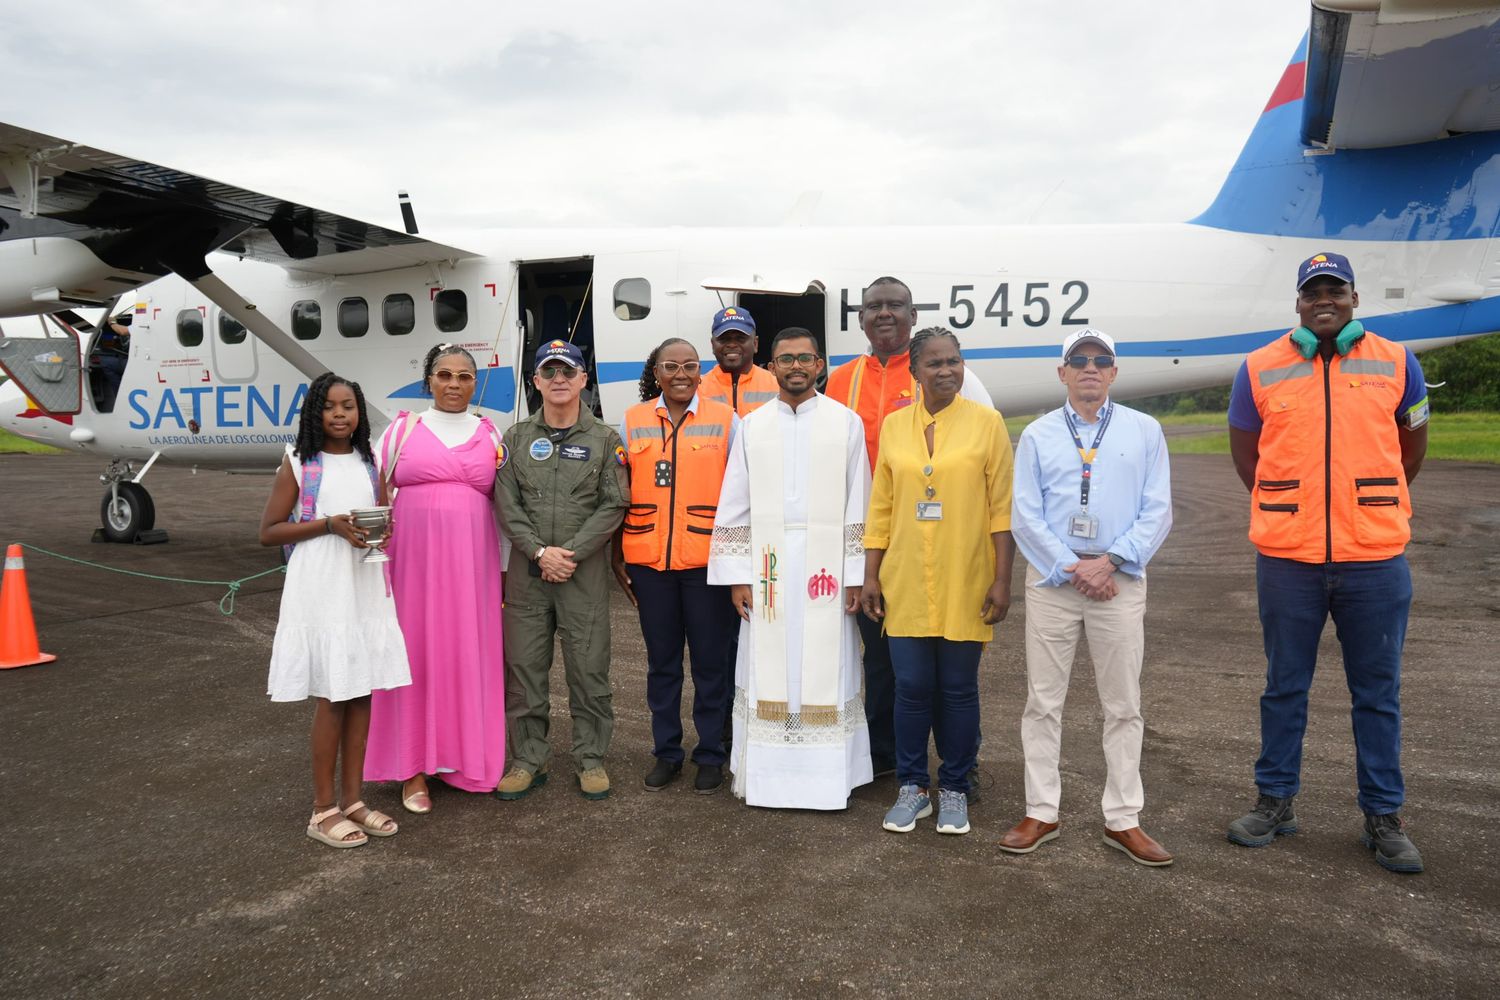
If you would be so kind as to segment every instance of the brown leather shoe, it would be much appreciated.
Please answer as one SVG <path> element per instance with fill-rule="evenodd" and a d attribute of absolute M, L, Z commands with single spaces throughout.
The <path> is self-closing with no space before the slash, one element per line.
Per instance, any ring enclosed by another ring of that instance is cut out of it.
<path fill-rule="evenodd" d="M 1173 856 L 1138 826 L 1127 830 L 1121 831 L 1104 830 L 1104 843 L 1125 853 L 1133 860 L 1142 865 L 1157 867 L 1170 866 L 1173 862 Z"/>
<path fill-rule="evenodd" d="M 999 840 L 998 847 L 1003 851 L 1016 854 L 1026 854 L 1032 852 L 1043 843 L 1056 838 L 1059 834 L 1059 824 L 1055 822 L 1051 823 L 1044 823 L 1028 816 L 1010 830 Z"/>

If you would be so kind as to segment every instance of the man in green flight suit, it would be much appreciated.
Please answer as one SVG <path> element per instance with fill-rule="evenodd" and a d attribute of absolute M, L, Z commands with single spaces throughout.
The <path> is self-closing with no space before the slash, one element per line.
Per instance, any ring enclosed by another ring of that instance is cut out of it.
<path fill-rule="evenodd" d="M 579 404 L 586 379 L 582 354 L 573 344 L 555 339 L 542 345 L 535 356 L 533 382 L 543 398 L 541 410 L 505 431 L 496 494 L 503 530 L 512 543 L 505 581 L 504 638 L 509 766 L 496 791 L 501 800 L 518 800 L 546 781 L 550 708 L 548 682 L 555 634 L 560 635 L 572 717 L 573 754 L 579 788 L 585 799 L 605 799 L 611 786 L 602 762 L 614 728 L 610 684 L 610 540 L 623 519 L 629 496 L 625 452 L 617 432 Z"/>

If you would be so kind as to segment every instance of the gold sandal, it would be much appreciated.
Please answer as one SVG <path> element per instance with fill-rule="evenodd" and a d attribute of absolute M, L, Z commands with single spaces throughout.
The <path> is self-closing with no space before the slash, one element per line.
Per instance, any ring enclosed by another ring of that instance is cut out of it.
<path fill-rule="evenodd" d="M 399 831 L 399 827 L 392 818 L 378 811 L 371 809 L 361 800 L 344 807 L 342 811 L 349 820 L 370 836 L 381 837 L 393 836 Z M 352 814 L 362 809 L 366 811 L 363 819 L 354 819 Z"/>
<path fill-rule="evenodd" d="M 342 812 L 336 805 L 321 812 L 313 812 L 307 831 L 307 836 L 330 847 L 339 849 L 352 848 L 365 845 L 369 840 L 360 826 L 347 818 L 342 819 L 327 832 L 322 830 L 320 824 L 328 818 Z M 360 833 L 357 839 L 346 839 L 350 833 Z"/>

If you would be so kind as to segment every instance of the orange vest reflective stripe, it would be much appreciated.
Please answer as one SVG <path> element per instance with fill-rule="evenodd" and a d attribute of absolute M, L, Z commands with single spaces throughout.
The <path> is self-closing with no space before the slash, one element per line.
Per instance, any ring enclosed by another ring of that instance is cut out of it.
<path fill-rule="evenodd" d="M 872 469 L 875 465 L 881 424 L 892 411 L 912 404 L 917 397 L 917 387 L 909 366 L 909 353 L 891 356 L 884 365 L 873 355 L 863 355 L 836 368 L 829 376 L 825 390 L 827 396 L 855 411 L 860 417 L 864 425 L 867 450 Z"/>
<path fill-rule="evenodd" d="M 731 407 L 742 418 L 760 406 L 777 397 L 779 393 L 779 383 L 771 372 L 757 365 L 752 365 L 749 370 L 741 374 L 737 382 L 732 381 L 729 373 L 719 365 L 702 377 L 699 388 L 700 399 L 710 399 Z"/>
<path fill-rule="evenodd" d="M 1286 336 L 1252 353 L 1247 360 L 1250 389 L 1263 423 L 1251 507 L 1249 539 L 1264 555 L 1311 563 L 1382 560 L 1401 554 L 1410 538 L 1410 499 L 1402 461 L 1396 413 L 1404 394 L 1407 372 L 1404 348 L 1369 332 L 1345 355 L 1325 364 L 1319 355 L 1305 360 Z"/>
<path fill-rule="evenodd" d="M 726 405 L 699 397 L 696 414 L 689 411 L 675 428 L 656 400 L 631 406 L 625 413 L 626 446 L 631 486 L 630 502 L 623 525 L 623 553 L 625 562 L 667 571 L 707 566 L 712 531 L 727 460 L 734 412 Z M 670 476 L 658 477 L 658 463 L 670 464 Z"/>

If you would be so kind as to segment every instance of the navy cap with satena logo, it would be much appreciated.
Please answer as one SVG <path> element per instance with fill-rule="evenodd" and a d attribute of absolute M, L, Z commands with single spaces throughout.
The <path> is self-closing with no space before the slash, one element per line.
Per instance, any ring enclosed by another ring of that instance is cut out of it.
<path fill-rule="evenodd" d="M 756 325 L 752 315 L 741 307 L 731 306 L 719 311 L 714 318 L 711 333 L 712 338 L 717 338 L 728 332 L 737 331 L 749 336 L 756 336 Z"/>
<path fill-rule="evenodd" d="M 1298 270 L 1297 289 L 1300 290 L 1306 283 L 1314 278 L 1325 275 L 1333 277 L 1341 281 L 1353 285 L 1354 275 L 1349 261 L 1344 255 L 1326 252 L 1314 255 L 1302 263 Z"/>
<path fill-rule="evenodd" d="M 578 347 L 567 341 L 557 339 L 543 343 L 537 352 L 535 358 L 534 369 L 538 369 L 548 362 L 559 361 L 581 370 L 585 367 L 583 356 Z"/>

